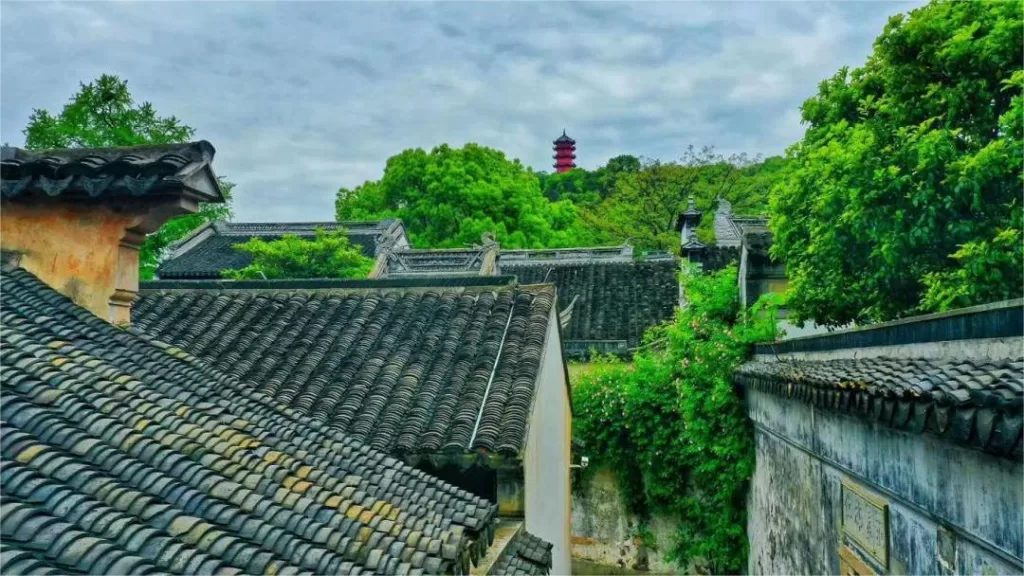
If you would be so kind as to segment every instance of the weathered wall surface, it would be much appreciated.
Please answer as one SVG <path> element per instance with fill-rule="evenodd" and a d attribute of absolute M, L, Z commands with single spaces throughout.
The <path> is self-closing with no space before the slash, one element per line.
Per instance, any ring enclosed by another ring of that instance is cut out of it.
<path fill-rule="evenodd" d="M 552 543 L 552 574 L 571 574 L 570 542 L 570 467 L 571 417 L 570 402 L 561 353 L 556 307 L 552 307 L 549 326 L 539 379 L 539 384 L 530 419 L 526 451 L 523 464 L 525 491 L 525 521 L 527 531 Z"/>
<path fill-rule="evenodd" d="M 647 527 L 655 536 L 657 550 L 644 549 L 634 538 L 639 521 L 625 506 L 614 471 L 606 468 L 585 471 L 585 485 L 575 487 L 572 502 L 572 554 L 573 558 L 601 565 L 632 569 L 646 565 L 651 574 L 679 574 L 679 568 L 664 559 L 664 552 L 675 530 L 675 524 L 669 517 L 655 516 Z"/>
<path fill-rule="evenodd" d="M 860 488 L 865 496 L 887 507 L 887 529 L 879 532 L 889 573 L 932 574 L 1020 574 L 1024 569 L 1024 464 L 962 448 L 925 435 L 896 431 L 795 401 L 748 390 L 749 413 L 756 426 L 757 465 L 749 497 L 748 533 L 751 545 L 749 569 L 752 574 L 809 573 L 840 573 L 840 543 L 846 539 L 841 527 L 843 498 L 853 499 L 844 483 Z"/>
<path fill-rule="evenodd" d="M 116 213 L 104 207 L 77 205 L 29 205 L 4 202 L 0 210 L 0 244 L 5 249 L 21 253 L 20 265 L 54 288 L 102 318 L 110 318 L 110 299 L 118 282 L 119 244 L 132 220 L 131 216 Z M 137 270 L 137 255 L 134 269 Z"/>

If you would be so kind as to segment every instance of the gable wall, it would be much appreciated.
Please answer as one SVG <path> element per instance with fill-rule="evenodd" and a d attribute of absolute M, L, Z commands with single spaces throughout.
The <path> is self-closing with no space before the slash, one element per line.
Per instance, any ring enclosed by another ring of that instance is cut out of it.
<path fill-rule="evenodd" d="M 538 378 L 538 386 L 531 412 L 524 466 L 526 530 L 554 544 L 552 574 L 570 574 L 570 467 L 571 412 L 559 337 L 557 312 L 553 306 L 549 321 L 545 349 Z"/>
<path fill-rule="evenodd" d="M 135 276 L 124 280 L 137 286 L 138 254 L 133 250 L 119 250 L 126 229 L 134 223 L 132 215 L 120 214 L 102 206 L 38 204 L 4 202 L 0 211 L 0 247 L 21 253 L 19 264 L 52 287 L 98 316 L 112 321 L 110 301 L 118 284 L 119 258 L 134 256 L 134 262 L 122 262 L 126 269 L 135 271 Z"/>

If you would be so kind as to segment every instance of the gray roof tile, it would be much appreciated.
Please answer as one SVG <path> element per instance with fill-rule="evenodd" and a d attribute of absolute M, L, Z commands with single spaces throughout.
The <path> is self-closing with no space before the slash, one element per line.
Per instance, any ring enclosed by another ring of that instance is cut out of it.
<path fill-rule="evenodd" d="M 500 260 L 501 272 L 517 276 L 522 284 L 553 283 L 557 288 L 559 301 L 564 307 L 574 302 L 570 321 L 562 333 L 564 341 L 625 341 L 631 350 L 641 343 L 645 331 L 655 325 L 671 319 L 679 300 L 678 266 L 672 257 L 635 260 L 631 257 L 619 258 L 615 252 L 608 257 L 593 254 L 588 261 L 584 256 L 560 251 L 553 257 L 507 259 L 503 252 Z"/>
<path fill-rule="evenodd" d="M 875 358 L 796 361 L 750 362 L 738 367 L 734 380 L 743 385 L 814 404 L 820 407 L 850 413 L 896 428 L 917 432 L 926 432 L 993 453 L 1016 457 L 1022 454 L 1022 413 L 1024 409 L 1024 358 L 993 360 L 959 359 L 907 359 L 879 357 Z"/>
<path fill-rule="evenodd" d="M 249 381 L 242 381 L 173 346 L 159 346 L 96 318 L 21 269 L 4 268 L 0 344 L 3 385 L 0 390 L 0 475 L 0 570 L 4 573 L 184 573 L 243 572 L 318 573 L 327 570 L 352 574 L 403 567 L 401 528 L 414 527 L 422 533 L 423 565 L 435 571 L 462 572 L 488 542 L 496 506 L 411 468 L 335 430 L 311 424 L 286 406 L 276 406 Z M 342 485 L 364 494 L 364 505 L 356 505 L 338 493 Z"/>
<path fill-rule="evenodd" d="M 112 148 L 91 148 L 30 151 L 16 148 L 4 147 L 0 170 L 2 174 L 2 194 L 5 199 L 24 196 L 104 198 L 122 196 L 138 197 L 180 192 L 183 185 L 188 186 L 190 177 L 209 168 L 216 150 L 205 140 L 191 143 Z M 223 201 L 219 188 L 213 195 L 197 191 L 196 196 L 203 200 Z"/>
<path fill-rule="evenodd" d="M 143 291 L 132 312 L 136 326 L 188 351 L 219 370 L 255 384 L 255 390 L 308 417 L 308 421 L 333 426 L 374 447 L 401 453 L 430 453 L 448 449 L 479 449 L 516 455 L 522 449 L 554 293 L 551 287 L 495 286 L 455 289 L 372 289 L 357 290 L 222 290 L 212 289 Z"/>
<path fill-rule="evenodd" d="M 552 560 L 552 545 L 524 530 L 520 530 L 507 545 L 502 555 L 490 570 L 490 574 L 520 574 L 528 576 L 537 576 L 549 574 Z"/>

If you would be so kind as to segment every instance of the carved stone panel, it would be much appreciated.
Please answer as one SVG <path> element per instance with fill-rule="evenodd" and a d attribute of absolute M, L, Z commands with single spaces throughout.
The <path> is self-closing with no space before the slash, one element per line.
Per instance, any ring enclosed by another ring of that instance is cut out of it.
<path fill-rule="evenodd" d="M 844 542 L 840 542 L 840 559 L 862 556 L 872 564 L 877 563 L 883 572 L 888 568 L 889 528 L 889 507 L 887 501 L 849 480 L 843 480 L 841 491 L 841 530 Z M 863 566 L 853 573 L 863 574 Z M 861 552 L 860 556 L 850 553 Z M 843 548 L 847 548 L 845 555 Z"/>

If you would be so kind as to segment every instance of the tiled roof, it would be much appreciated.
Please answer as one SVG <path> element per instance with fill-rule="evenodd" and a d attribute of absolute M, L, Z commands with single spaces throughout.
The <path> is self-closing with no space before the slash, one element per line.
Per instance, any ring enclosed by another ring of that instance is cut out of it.
<path fill-rule="evenodd" d="M 372 281 L 363 281 L 363 289 L 275 290 L 272 283 L 247 282 L 248 289 L 149 290 L 144 284 L 132 315 L 136 325 L 210 362 L 216 368 L 253 383 L 259 391 L 303 414 L 307 422 L 330 424 L 375 447 L 406 455 L 479 449 L 517 456 L 525 443 L 528 414 L 531 408 L 554 292 L 551 286 L 521 287 L 502 285 L 449 288 L 401 288 L 385 281 L 377 288 Z"/>
<path fill-rule="evenodd" d="M 549 574 L 552 561 L 552 544 L 545 541 L 522 529 L 506 547 L 502 556 L 495 564 L 490 573 L 520 576 L 537 576 Z"/>
<path fill-rule="evenodd" d="M 723 246 L 716 244 L 711 244 L 706 246 L 703 254 L 703 270 L 706 272 L 712 272 L 720 270 L 731 264 L 738 265 L 741 256 L 739 246 Z"/>
<path fill-rule="evenodd" d="M 570 137 L 566 134 L 565 130 L 563 130 L 563 134 L 556 139 L 553 143 L 556 144 L 576 144 L 575 140 Z"/>
<path fill-rule="evenodd" d="M 744 225 L 742 229 L 743 235 L 743 244 L 749 252 L 762 256 L 769 256 L 768 252 L 773 242 L 773 236 L 765 222 L 758 222 Z"/>
<path fill-rule="evenodd" d="M 251 255 L 233 248 L 255 237 L 268 241 L 279 239 L 283 234 L 293 234 L 301 237 L 312 238 L 317 227 L 330 231 L 343 227 L 352 243 L 361 246 L 364 255 L 372 258 L 401 224 L 394 220 L 366 222 L 272 223 L 234 223 L 219 221 L 204 226 L 178 243 L 167 260 L 161 263 L 157 271 L 158 277 L 168 279 L 201 279 L 220 278 L 224 270 L 243 268 L 251 263 Z"/>
<path fill-rule="evenodd" d="M 853 414 L 895 428 L 916 432 L 926 432 L 991 452 L 1019 457 L 1022 451 L 1022 411 L 1024 407 L 1024 358 L 994 361 L 965 359 L 940 360 L 879 358 L 792 361 L 788 360 L 751 362 L 738 367 L 735 377 L 737 382 L 749 387 L 815 404 L 820 407 Z"/>
<path fill-rule="evenodd" d="M 232 573 L 403 574 L 465 572 L 489 544 L 497 506 L 407 466 L 260 393 L 264 380 L 240 380 L 175 347 L 155 341 L 136 328 L 121 330 L 84 311 L 25 271 L 3 267 L 4 298 L 0 304 L 0 362 L 3 378 L 0 393 L 0 572 L 17 573 Z M 222 298 L 208 302 L 213 309 L 229 303 Z"/>
<path fill-rule="evenodd" d="M 731 203 L 723 198 L 718 198 L 718 207 L 714 216 L 713 227 L 715 235 L 715 244 L 721 247 L 740 247 L 743 238 L 744 230 L 748 227 L 758 227 L 765 228 L 767 223 L 767 217 L 752 215 L 733 215 Z"/>
<path fill-rule="evenodd" d="M 111 197 L 124 196 L 135 197 L 187 192 L 193 194 L 198 200 L 223 200 L 210 167 L 215 151 L 208 141 L 200 141 L 195 143 L 142 146 L 127 148 L 89 148 L 30 151 L 17 148 L 4 147 L 0 164 L 2 171 L 2 194 L 5 199 L 29 195 L 52 197 Z"/>
<path fill-rule="evenodd" d="M 641 342 L 645 330 L 672 317 L 679 298 L 678 267 L 672 256 L 636 261 L 632 257 L 622 258 L 612 255 L 606 259 L 596 257 L 586 260 L 579 257 L 509 260 L 503 250 L 500 261 L 501 274 L 516 275 L 522 284 L 553 283 L 557 288 L 559 301 L 564 307 L 574 302 L 571 320 L 563 334 L 564 341 L 624 341 L 629 348 L 634 348 Z"/>

